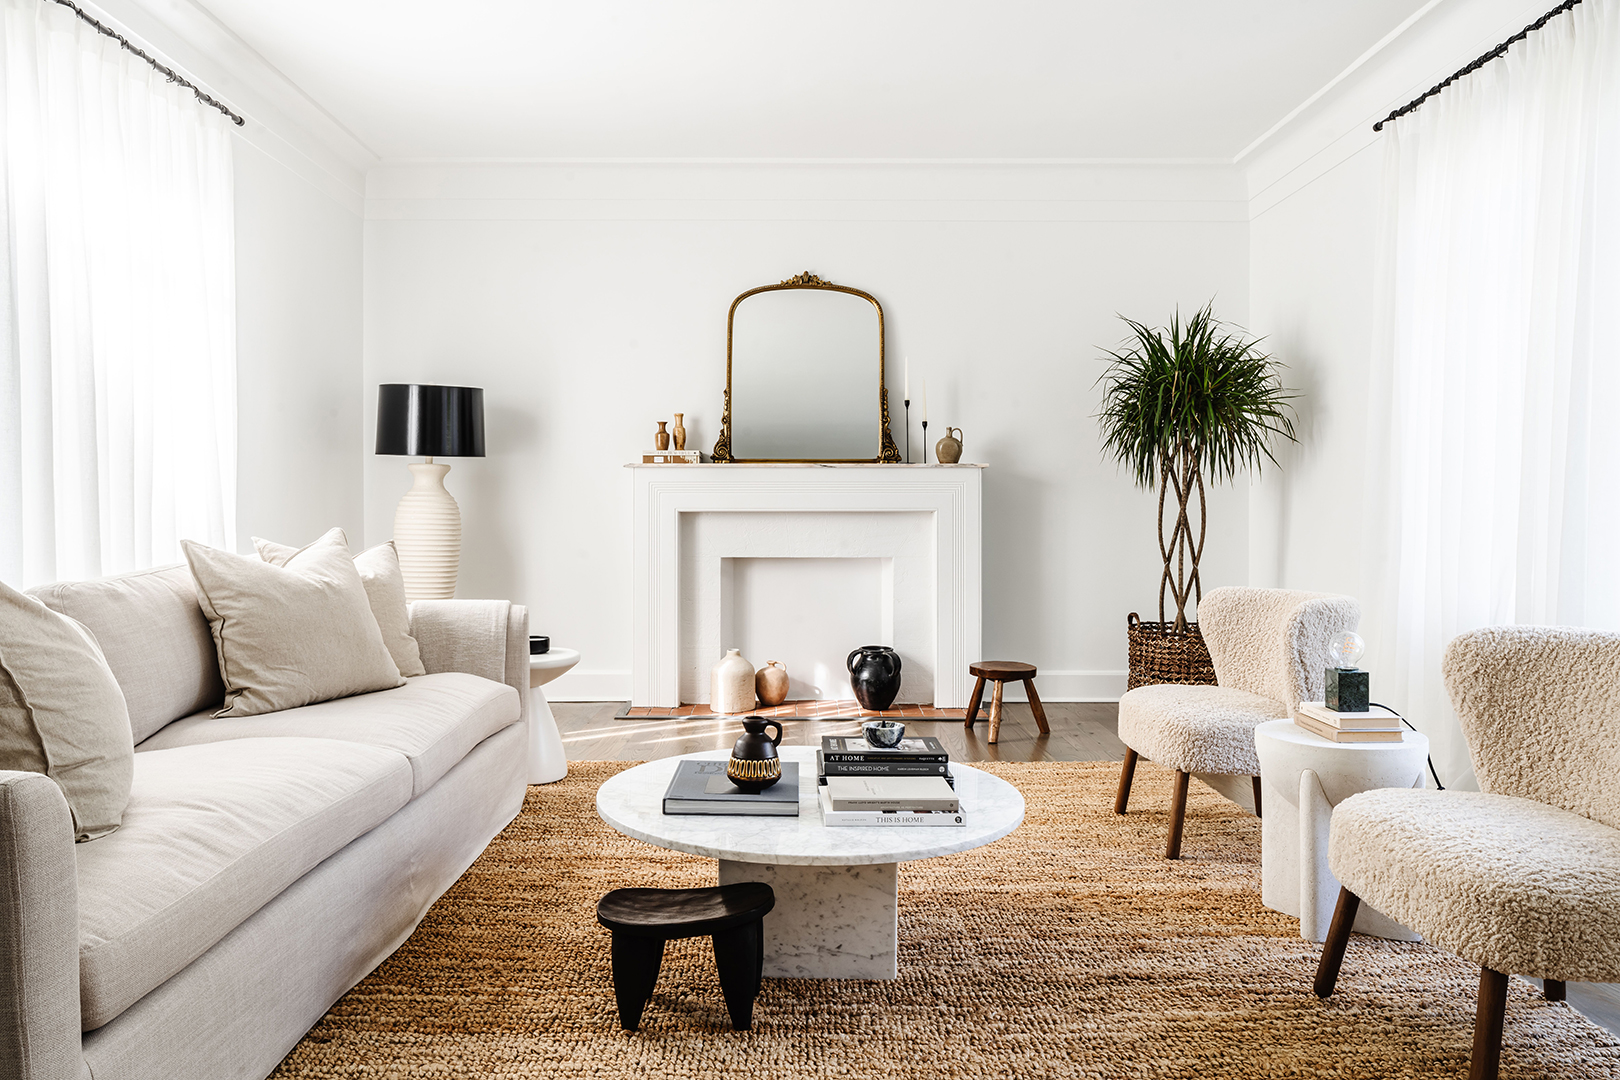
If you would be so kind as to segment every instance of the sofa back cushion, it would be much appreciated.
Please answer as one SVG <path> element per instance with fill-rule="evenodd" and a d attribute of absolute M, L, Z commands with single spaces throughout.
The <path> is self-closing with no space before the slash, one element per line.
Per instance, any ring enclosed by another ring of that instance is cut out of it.
<path fill-rule="evenodd" d="M 94 636 L 125 698 L 134 742 L 141 742 L 171 721 L 220 704 L 225 694 L 209 624 L 199 605 L 191 573 L 183 564 L 95 580 L 56 583 L 29 590 L 46 606 L 83 624 Z"/>
<path fill-rule="evenodd" d="M 118 829 L 130 796 L 133 767 L 133 744 L 123 696 L 92 635 L 78 623 L 0 582 L 0 769 L 48 774 L 61 788 L 72 816 L 76 841 L 92 840 Z"/>

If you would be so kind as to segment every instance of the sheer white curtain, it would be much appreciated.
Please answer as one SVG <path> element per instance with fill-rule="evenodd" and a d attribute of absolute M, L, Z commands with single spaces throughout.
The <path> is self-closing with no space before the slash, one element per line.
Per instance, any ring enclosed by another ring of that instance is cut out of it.
<path fill-rule="evenodd" d="M 0 271 L 0 577 L 14 585 L 103 574 L 177 560 L 182 536 L 234 548 L 236 451 L 234 249 L 229 121 L 57 4 L 42 0 L 0 0 L 0 184 L 4 184 Z"/>
<path fill-rule="evenodd" d="M 1440 668 L 1446 643 L 1465 629 L 1504 623 L 1568 624 L 1620 629 L 1620 0 L 1588 0 L 1386 129 L 1385 224 L 1368 443 L 1382 460 L 1372 514 L 1375 593 L 1367 635 L 1378 698 L 1405 709 L 1434 742 L 1434 759 L 1446 783 L 1473 786 L 1467 751 L 1444 690 Z"/>

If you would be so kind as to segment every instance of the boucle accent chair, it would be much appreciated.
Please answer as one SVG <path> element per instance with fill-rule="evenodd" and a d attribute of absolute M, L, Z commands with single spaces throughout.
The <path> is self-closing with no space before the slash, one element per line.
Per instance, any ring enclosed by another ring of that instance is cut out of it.
<path fill-rule="evenodd" d="M 1470 1072 L 1472 1080 L 1497 1077 L 1509 973 L 1542 978 L 1547 1000 L 1563 1000 L 1565 981 L 1620 982 L 1620 639 L 1620 634 L 1568 628 L 1513 626 L 1482 629 L 1458 636 L 1447 648 L 1442 674 L 1469 747 L 1481 792 L 1384 789 L 1357 794 L 1334 808 L 1328 863 L 1343 887 L 1316 977 L 1315 992 L 1325 998 L 1333 992 L 1357 910 L 1363 900 L 1437 945 L 1482 966 Z"/>
<path fill-rule="evenodd" d="M 1138 758 L 1145 758 L 1177 771 L 1165 858 L 1179 859 L 1191 773 L 1252 776 L 1256 814 L 1260 812 L 1259 766 L 1253 730 L 1264 722 L 1290 717 L 1300 701 L 1321 699 L 1329 643 L 1339 632 L 1356 630 L 1361 613 L 1355 600 L 1345 596 L 1288 590 L 1230 587 L 1212 590 L 1198 605 L 1199 625 L 1213 661 L 1218 685 L 1155 684 L 1131 689 L 1119 701 L 1118 732 L 1127 747 L 1114 812 L 1125 814 Z"/>

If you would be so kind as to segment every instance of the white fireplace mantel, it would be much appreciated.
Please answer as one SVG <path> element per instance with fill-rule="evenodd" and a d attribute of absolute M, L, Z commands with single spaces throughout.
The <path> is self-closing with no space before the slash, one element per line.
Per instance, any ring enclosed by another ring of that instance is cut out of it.
<path fill-rule="evenodd" d="M 891 642 L 930 685 L 935 707 L 964 708 L 971 691 L 967 665 L 982 658 L 982 465 L 923 465 L 710 464 L 704 465 L 630 465 L 634 478 L 634 644 L 633 705 L 659 707 L 681 705 L 682 667 L 693 668 L 692 648 L 706 648 L 703 670 L 722 655 L 720 596 L 705 585 L 720 573 L 682 549 L 684 536 L 704 536 L 704 556 L 727 557 L 879 558 L 892 568 L 883 574 L 885 625 L 906 637 L 904 645 Z M 761 528 L 764 520 L 792 521 L 793 528 Z M 798 613 L 784 608 L 780 617 L 793 620 Z"/>

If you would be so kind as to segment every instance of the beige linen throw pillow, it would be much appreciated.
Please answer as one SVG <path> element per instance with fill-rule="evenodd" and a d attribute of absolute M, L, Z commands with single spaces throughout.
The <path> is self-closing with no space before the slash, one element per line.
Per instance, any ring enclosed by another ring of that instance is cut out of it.
<path fill-rule="evenodd" d="M 93 636 L 81 624 L 0 583 L 0 769 L 44 773 L 57 782 L 68 802 L 77 842 L 91 840 L 118 829 L 130 795 L 133 771 L 133 739 L 125 699 Z"/>
<path fill-rule="evenodd" d="M 402 573 L 395 543 L 391 540 L 354 556 L 354 563 L 366 592 L 372 612 L 390 654 L 403 676 L 410 677 L 426 674 L 417 642 L 409 631 L 409 614 Z M 302 550 L 254 536 L 253 543 L 262 560 L 277 566 L 284 566 Z M 334 531 L 342 536 L 342 530 L 335 528 L 315 543 L 326 543 Z"/>
<path fill-rule="evenodd" d="M 253 716 L 402 685 L 404 680 L 386 648 L 342 531 L 337 529 L 299 552 L 283 567 L 189 541 L 181 543 L 197 586 L 199 604 L 208 617 L 226 690 L 224 707 L 215 716 Z"/>

